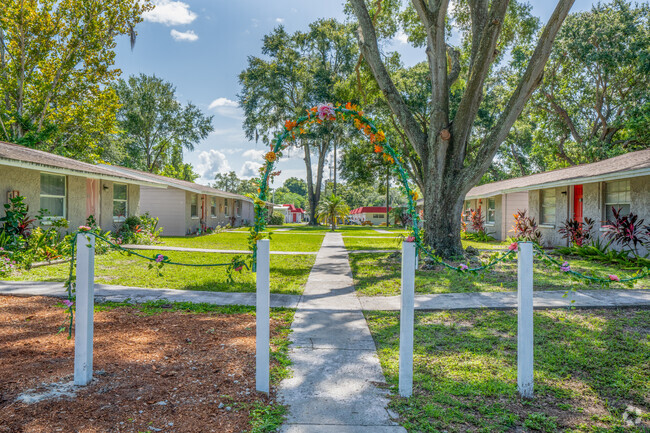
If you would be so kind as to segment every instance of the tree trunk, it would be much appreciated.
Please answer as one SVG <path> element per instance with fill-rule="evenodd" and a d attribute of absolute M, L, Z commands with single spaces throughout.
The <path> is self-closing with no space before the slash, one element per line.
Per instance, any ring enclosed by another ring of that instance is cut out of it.
<path fill-rule="evenodd" d="M 427 189 L 424 195 L 424 211 L 425 217 L 423 224 L 425 231 L 425 243 L 433 249 L 436 254 L 446 257 L 459 256 L 463 254 L 463 250 L 459 235 L 460 231 L 460 217 L 462 210 L 464 198 L 464 194 L 450 193 L 444 189 L 441 192 L 437 186 L 437 182 L 426 182 Z"/>

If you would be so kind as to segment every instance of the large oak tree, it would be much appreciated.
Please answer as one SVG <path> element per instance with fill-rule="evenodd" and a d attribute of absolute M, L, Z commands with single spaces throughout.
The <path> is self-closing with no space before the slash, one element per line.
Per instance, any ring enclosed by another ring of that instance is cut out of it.
<path fill-rule="evenodd" d="M 411 39 L 421 37 L 425 46 L 428 65 L 428 79 L 431 83 L 430 114 L 427 124 L 422 125 L 404 100 L 382 58 L 375 24 L 365 0 L 349 0 L 358 22 L 358 37 L 360 50 L 390 108 L 422 164 L 423 179 L 425 242 L 442 255 L 456 255 L 461 253 L 460 232 L 460 215 L 465 195 L 481 178 L 488 169 L 497 151 L 534 91 L 538 87 L 555 38 L 574 1 L 560 0 L 528 56 L 528 61 L 515 78 L 493 122 L 481 125 L 480 119 L 483 102 L 491 97 L 486 85 L 494 80 L 500 71 L 499 64 L 503 59 L 503 53 L 500 49 L 508 39 L 512 39 L 517 32 L 503 32 L 510 0 L 467 0 L 454 4 L 460 12 L 451 20 L 448 0 L 412 0 L 413 19 L 406 20 L 405 30 Z M 461 47 L 453 47 L 450 41 L 450 27 L 454 24 L 461 37 Z M 383 4 L 380 0 L 370 7 L 375 15 Z"/>

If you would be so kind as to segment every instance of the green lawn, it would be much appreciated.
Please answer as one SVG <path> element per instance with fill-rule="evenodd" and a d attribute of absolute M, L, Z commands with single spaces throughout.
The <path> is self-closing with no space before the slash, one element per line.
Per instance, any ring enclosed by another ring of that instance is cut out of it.
<path fill-rule="evenodd" d="M 649 310 L 548 310 L 535 312 L 535 400 L 523 401 L 518 397 L 516 388 L 517 360 L 516 337 L 517 317 L 514 311 L 464 311 L 431 313 L 415 312 L 414 388 L 413 397 L 406 399 L 394 396 L 389 406 L 399 414 L 401 423 L 410 432 L 622 432 L 644 432 L 650 425 L 650 382 L 647 375 L 650 370 Z M 366 312 L 366 317 L 375 340 L 384 374 L 397 396 L 399 337 L 399 314 L 395 312 Z M 643 421 L 646 427 L 624 428 L 623 414 L 628 404 L 641 408 L 645 413 Z"/>
<path fill-rule="evenodd" d="M 477 275 L 463 274 L 438 267 L 431 270 L 416 270 L 415 289 L 417 294 L 507 291 L 517 291 L 517 261 L 503 262 Z M 398 295 L 400 291 L 401 261 L 399 254 L 383 253 L 362 253 L 349 256 L 356 289 L 360 295 L 371 296 L 385 296 Z M 577 283 L 555 268 L 547 268 L 543 263 L 536 261 L 534 278 L 535 290 L 566 290 L 572 287 L 576 289 L 601 288 L 601 286 L 587 286 L 583 283 Z M 628 276 L 633 272 L 621 272 L 617 266 L 607 266 L 594 261 L 570 259 L 572 269 L 582 272 L 615 273 L 621 277 Z M 650 278 L 639 280 L 634 288 L 650 289 Z M 627 288 L 623 285 L 612 283 L 610 288 Z"/>
<path fill-rule="evenodd" d="M 256 292 L 255 274 L 245 269 L 241 273 L 234 273 L 234 283 L 228 282 L 225 267 L 186 267 L 167 265 L 162 269 L 162 276 L 158 275 L 155 270 L 148 270 L 146 260 L 133 256 L 129 257 L 116 252 L 97 256 L 95 263 L 95 282 L 99 283 L 151 288 L 162 288 L 224 292 Z M 300 294 L 303 290 L 312 267 L 315 261 L 315 255 L 299 255 L 285 256 L 271 255 L 271 293 Z M 63 281 L 67 278 L 69 265 L 65 263 L 36 268 L 28 271 L 22 271 L 7 278 L 9 280 L 46 281 Z M 163 252 L 174 261 L 185 263 L 228 263 L 236 255 L 211 253 Z"/>
<path fill-rule="evenodd" d="M 383 250 L 394 249 L 396 250 L 401 249 L 402 239 L 401 237 L 396 237 L 392 236 L 383 238 L 373 238 L 351 237 L 345 237 L 344 235 L 343 239 L 346 249 L 351 250 Z"/>
<path fill-rule="evenodd" d="M 221 233 L 191 237 L 161 237 L 161 245 L 192 248 L 223 249 L 228 250 L 248 250 L 248 233 L 244 233 L 223 232 Z M 324 235 L 320 236 L 302 236 L 298 234 L 287 233 L 282 235 L 278 234 L 272 236 L 270 247 L 272 251 L 317 252 L 320 248 Z"/>

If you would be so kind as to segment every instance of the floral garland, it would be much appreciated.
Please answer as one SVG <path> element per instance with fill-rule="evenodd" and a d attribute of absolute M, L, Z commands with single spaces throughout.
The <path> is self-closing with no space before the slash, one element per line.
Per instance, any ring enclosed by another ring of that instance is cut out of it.
<path fill-rule="evenodd" d="M 306 114 L 295 120 L 286 120 L 283 129 L 270 144 L 270 150 L 264 155 L 265 163 L 260 169 L 260 177 L 256 179 L 255 183 L 258 187 L 258 195 L 253 197 L 255 209 L 254 225 L 250 228 L 249 247 L 253 252 L 252 259 L 252 270 L 256 271 L 257 245 L 258 240 L 270 237 L 270 233 L 265 231 L 267 223 L 268 211 L 265 206 L 269 193 L 269 181 L 281 173 L 273 169 L 286 148 L 298 137 L 309 132 L 312 125 L 321 125 L 326 122 L 337 121 L 347 122 L 365 135 L 374 146 L 374 152 L 381 155 L 382 159 L 391 165 L 392 171 L 398 176 L 403 190 L 408 198 L 407 212 L 410 217 L 411 225 L 411 236 L 421 248 L 421 240 L 419 226 L 419 217 L 416 211 L 415 202 L 418 198 L 417 192 L 411 189 L 408 183 L 409 177 L 404 167 L 404 159 L 390 144 L 384 132 L 376 127 L 374 123 L 364 116 L 364 111 L 360 111 L 358 106 L 348 102 L 344 105 L 334 105 L 330 103 L 321 104 L 306 110 Z"/>

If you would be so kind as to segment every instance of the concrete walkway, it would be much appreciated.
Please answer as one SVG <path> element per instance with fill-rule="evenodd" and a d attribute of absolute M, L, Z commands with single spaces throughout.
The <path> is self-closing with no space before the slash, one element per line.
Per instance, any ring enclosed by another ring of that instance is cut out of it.
<path fill-rule="evenodd" d="M 578 290 L 570 293 L 565 297 L 566 291 L 535 291 L 533 295 L 534 309 L 560 308 L 571 306 L 585 308 L 646 307 L 650 307 L 650 290 L 643 289 L 611 290 L 596 289 L 594 290 Z M 434 310 L 487 309 L 510 309 L 517 308 L 517 292 L 477 292 L 473 293 L 452 293 L 415 296 L 415 309 L 424 310 Z M 400 310 L 400 296 L 391 296 L 389 297 L 359 297 L 363 310 Z M 571 300 L 576 300 L 572 305 Z"/>
<path fill-rule="evenodd" d="M 124 248 L 138 250 L 168 251 L 190 252 L 211 253 L 241 254 L 252 254 L 251 250 L 230 250 L 216 249 L 196 248 L 172 246 L 150 245 L 123 245 Z M 314 255 L 318 252 L 305 252 L 283 251 L 271 251 L 270 255 Z"/>
<path fill-rule="evenodd" d="M 202 291 L 181 290 L 158 288 L 145 288 L 103 284 L 95 283 L 95 300 L 100 302 L 105 301 L 123 302 L 128 300 L 134 303 L 141 303 L 160 300 L 165 300 L 171 302 L 207 303 L 217 305 L 243 305 L 256 306 L 256 293 L 237 293 Z M 0 281 L 0 295 L 67 297 L 66 290 L 62 282 Z M 300 295 L 271 294 L 271 307 L 296 308 L 300 299 Z"/>
<path fill-rule="evenodd" d="M 386 407 L 388 403 L 387 391 L 376 386 L 385 382 L 376 352 L 375 345 L 363 315 L 360 302 L 355 293 L 346 251 L 340 233 L 328 233 L 324 240 L 298 306 L 292 326 L 290 357 L 292 361 L 293 376 L 280 384 L 279 400 L 289 406 L 288 417 L 280 432 L 287 433 L 402 433 L 407 431 L 392 421 Z"/>

